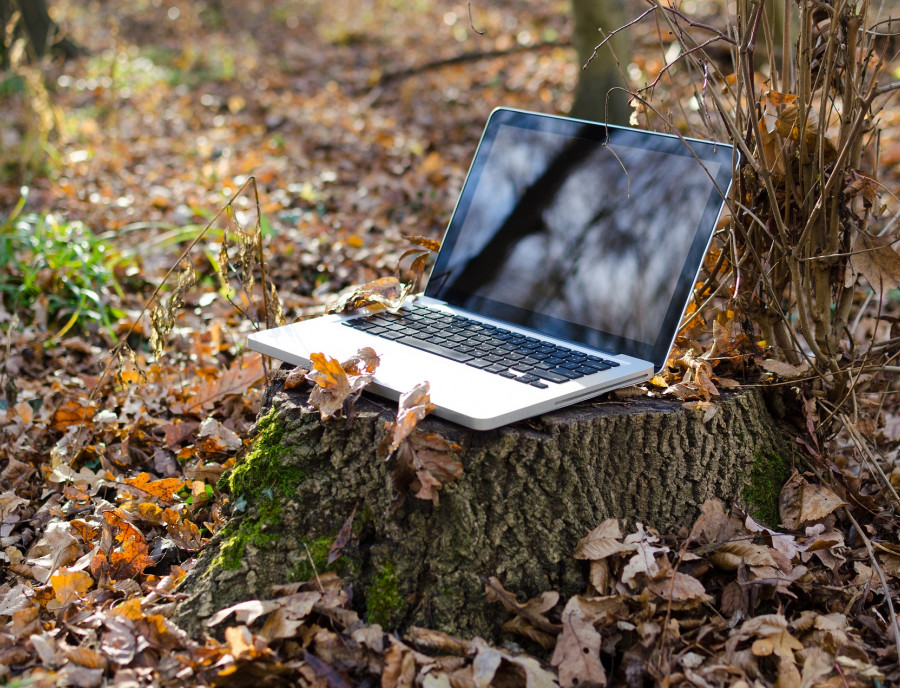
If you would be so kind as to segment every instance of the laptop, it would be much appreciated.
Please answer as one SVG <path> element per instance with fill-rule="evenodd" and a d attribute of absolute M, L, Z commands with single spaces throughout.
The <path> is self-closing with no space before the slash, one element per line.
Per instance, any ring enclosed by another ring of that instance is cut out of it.
<path fill-rule="evenodd" d="M 363 347 L 372 347 L 381 359 L 370 391 L 395 400 L 423 381 L 429 382 L 433 414 L 477 430 L 489 430 L 646 380 L 664 367 L 732 181 L 733 149 L 731 145 L 501 107 L 491 113 L 423 294 L 395 313 L 329 315 L 251 334 L 249 348 L 290 363 L 308 367 L 311 353 L 319 352 L 343 361 Z"/>

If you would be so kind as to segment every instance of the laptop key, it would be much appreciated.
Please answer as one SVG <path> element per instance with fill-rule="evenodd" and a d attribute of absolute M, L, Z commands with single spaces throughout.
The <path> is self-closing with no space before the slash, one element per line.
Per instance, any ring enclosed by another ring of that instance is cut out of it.
<path fill-rule="evenodd" d="M 473 358 L 473 359 L 466 361 L 466 365 L 477 368 L 483 369 L 488 367 L 492 365 L 491 361 L 487 361 L 479 358 Z"/>
<path fill-rule="evenodd" d="M 552 372 L 570 379 L 576 379 L 584 376 L 580 373 L 579 373 L 563 368 L 556 368 L 549 372 Z"/>
<path fill-rule="evenodd" d="M 532 371 L 534 375 L 544 380 L 547 380 L 556 383 L 561 383 L 568 382 L 570 378 L 551 371 L 536 369 Z"/>
<path fill-rule="evenodd" d="M 495 363 L 483 369 L 486 371 L 493 373 L 499 373 L 503 372 L 508 371 L 508 367 L 497 363 Z"/>
<path fill-rule="evenodd" d="M 529 383 L 531 387 L 532 386 L 538 388 L 544 389 L 549 388 L 547 384 L 540 380 L 536 380 Z"/>
<path fill-rule="evenodd" d="M 409 337 L 402 337 L 396 341 L 417 349 L 425 351 L 453 360 L 460 362 L 468 362 L 472 356 L 451 350 L 434 344 L 430 342 L 425 342 Z"/>
<path fill-rule="evenodd" d="M 528 384 L 540 380 L 535 376 L 530 374 L 526 374 L 517 378 L 518 381 Z"/>

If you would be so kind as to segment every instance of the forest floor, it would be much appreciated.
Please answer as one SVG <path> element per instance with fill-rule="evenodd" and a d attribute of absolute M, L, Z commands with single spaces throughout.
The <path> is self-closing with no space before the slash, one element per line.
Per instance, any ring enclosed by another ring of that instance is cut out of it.
<path fill-rule="evenodd" d="M 499 105 L 565 114 L 580 72 L 570 42 L 569 3 L 562 0 L 495 2 L 300 0 L 85 2 L 53 1 L 56 21 L 87 52 L 74 60 L 0 73 L 0 326 L 2 330 L 0 429 L 0 681 L 18 685 L 376 685 L 572 685 L 578 681 L 604 685 L 880 686 L 900 683 L 899 636 L 893 605 L 900 580 L 897 499 L 856 459 L 836 453 L 827 485 L 812 471 L 794 475 L 781 494 L 780 529 L 770 530 L 739 511 L 710 502 L 694 527 L 666 535 L 604 521 L 579 547 L 598 573 L 591 594 L 560 601 L 551 594 L 510 609 L 556 632 L 541 637 L 527 619 L 518 623 L 537 655 L 427 632 L 401 638 L 355 618 L 339 581 L 329 577 L 221 621 L 219 638 L 191 639 L 169 619 L 180 598 L 175 588 L 205 543 L 227 521 L 228 497 L 216 485 L 250 441 L 266 374 L 260 356 L 246 350 L 246 334 L 263 324 L 255 229 L 263 235 L 267 279 L 276 286 L 288 320 L 321 312 L 346 287 L 393 274 L 410 236 L 441 237 L 489 111 Z M 900 421 L 895 401 L 870 429 L 892 488 L 900 487 Z M 666 62 L 654 28 L 636 27 L 631 38 L 634 55 L 624 69 L 637 84 L 650 81 Z M 900 174 L 900 116 L 886 111 L 882 159 L 889 188 Z M 692 116 L 678 85 L 662 81 L 656 103 L 688 129 Z M 158 314 L 173 316 L 155 353 L 145 306 L 172 270 Z"/>

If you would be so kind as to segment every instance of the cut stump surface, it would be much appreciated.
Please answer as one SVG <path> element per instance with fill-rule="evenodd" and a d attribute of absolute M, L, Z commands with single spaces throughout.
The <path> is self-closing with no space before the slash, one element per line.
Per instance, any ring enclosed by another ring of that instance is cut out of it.
<path fill-rule="evenodd" d="M 392 511 L 391 463 L 376 457 L 376 447 L 397 407 L 385 401 L 360 398 L 353 419 L 324 421 L 306 404 L 306 392 L 285 391 L 277 380 L 266 390 L 255 445 L 229 475 L 235 514 L 229 524 L 213 538 L 180 588 L 190 596 L 180 605 L 176 620 L 195 631 L 214 612 L 241 601 L 271 597 L 271 586 L 310 578 L 332 568 L 352 586 L 355 603 L 369 620 L 389 628 L 422 625 L 459 635 L 495 638 L 507 614 L 498 606 L 485 603 L 482 579 L 492 575 L 522 599 L 553 589 L 565 596 L 586 590 L 587 566 L 572 557 L 577 542 L 605 518 L 615 517 L 661 529 L 694 521 L 706 499 L 737 500 L 759 457 L 786 456 L 786 442 L 757 390 L 745 390 L 720 397 L 715 414 L 704 422 L 704 412 L 675 401 L 643 397 L 621 400 L 606 397 L 492 431 L 476 432 L 429 416 L 419 426 L 459 444 L 464 476 L 441 489 L 439 506 L 409 496 L 400 508 Z M 328 566 L 328 553 L 340 529 L 354 511 L 352 534 L 339 560 Z"/>

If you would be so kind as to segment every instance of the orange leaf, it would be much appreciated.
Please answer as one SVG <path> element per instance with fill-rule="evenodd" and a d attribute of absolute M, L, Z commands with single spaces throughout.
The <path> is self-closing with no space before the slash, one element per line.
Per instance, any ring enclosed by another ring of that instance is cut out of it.
<path fill-rule="evenodd" d="M 65 605 L 83 596 L 93 584 L 93 580 L 90 575 L 83 571 L 71 571 L 65 567 L 61 567 L 58 572 L 52 575 L 50 582 L 57 600 L 61 606 Z"/>
<path fill-rule="evenodd" d="M 82 424 L 90 425 L 97 409 L 93 406 L 74 399 L 68 399 L 59 406 L 54 413 L 52 425 L 53 429 L 58 430 L 64 430 L 70 426 Z"/>
<path fill-rule="evenodd" d="M 366 347 L 343 363 L 321 353 L 311 353 L 312 370 L 307 374 L 307 379 L 315 385 L 309 396 L 309 402 L 319 410 L 323 420 L 337 416 L 354 395 L 358 395 L 372 379 L 379 360 L 373 349 Z"/>
<path fill-rule="evenodd" d="M 129 492 L 139 498 L 152 497 L 165 504 L 172 504 L 176 501 L 175 495 L 188 481 L 178 478 L 170 478 L 154 480 L 149 473 L 143 472 L 134 478 L 125 478 L 124 482 L 130 487 L 123 488 L 125 492 Z"/>
<path fill-rule="evenodd" d="M 440 250 L 441 242 L 437 240 L 421 236 L 405 236 L 404 238 L 408 241 L 418 246 L 420 246 L 436 253 Z"/>

